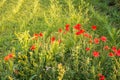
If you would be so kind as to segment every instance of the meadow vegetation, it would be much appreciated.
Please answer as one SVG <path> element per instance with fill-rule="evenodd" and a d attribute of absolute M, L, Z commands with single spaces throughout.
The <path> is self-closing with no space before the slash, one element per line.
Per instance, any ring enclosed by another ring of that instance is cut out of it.
<path fill-rule="evenodd" d="M 104 3 L 103 0 L 0 0 L 0 80 L 119 80 L 120 78 L 120 22 L 119 24 L 120 18 L 120 5 L 119 0 L 114 0 L 116 1 L 110 2 L 113 0 L 106 0 Z"/>

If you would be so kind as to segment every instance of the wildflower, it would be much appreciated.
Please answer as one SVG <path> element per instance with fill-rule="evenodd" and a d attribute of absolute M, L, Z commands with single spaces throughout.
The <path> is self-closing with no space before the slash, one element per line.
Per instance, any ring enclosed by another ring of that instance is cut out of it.
<path fill-rule="evenodd" d="M 9 59 L 10 58 L 13 58 L 14 57 L 13 53 L 12 53 L 8 54 Z"/>
<path fill-rule="evenodd" d="M 99 38 L 95 38 L 94 41 L 95 44 L 99 44 L 99 40 L 100 42 Z"/>
<path fill-rule="evenodd" d="M 116 51 L 116 55 L 119 56 L 120 56 L 120 49 Z"/>
<path fill-rule="evenodd" d="M 74 26 L 74 29 L 79 30 L 80 30 L 80 26 L 82 25 L 78 24 Z"/>
<path fill-rule="evenodd" d="M 92 31 L 93 29 L 95 31 L 97 28 L 97 26 L 93 25 L 92 27 Z"/>
<path fill-rule="evenodd" d="M 82 35 L 88 38 L 92 38 L 92 36 L 87 33 L 85 33 Z"/>
<path fill-rule="evenodd" d="M 109 57 L 113 57 L 114 55 L 111 51 L 109 54 Z"/>
<path fill-rule="evenodd" d="M 77 33 L 76 31 L 76 35 L 79 35 L 85 32 L 85 31 L 86 30 L 83 29 L 79 30 Z"/>
<path fill-rule="evenodd" d="M 34 51 L 36 48 L 35 44 L 34 46 L 33 44 L 30 49 L 30 50 Z"/>
<path fill-rule="evenodd" d="M 109 46 L 104 46 L 103 50 L 104 49 L 105 50 L 109 50 L 110 49 Z"/>
<path fill-rule="evenodd" d="M 10 60 L 9 59 L 9 56 L 5 56 L 4 59 L 6 61 Z"/>
<path fill-rule="evenodd" d="M 101 74 L 99 77 L 99 80 L 105 80 L 105 76 Z"/>
<path fill-rule="evenodd" d="M 51 39 L 52 44 L 55 40 L 55 37 L 53 36 Z"/>
<path fill-rule="evenodd" d="M 64 74 L 65 74 L 65 70 L 64 66 L 60 63 L 60 65 L 59 63 L 57 69 L 58 67 L 58 80 L 63 80 Z"/>
<path fill-rule="evenodd" d="M 103 42 L 106 42 L 107 38 L 104 36 L 102 36 L 101 39 Z"/>
<path fill-rule="evenodd" d="M 114 52 L 118 51 L 117 50 L 117 49 L 114 45 L 112 48 L 113 53 Z"/>
<path fill-rule="evenodd" d="M 58 31 L 60 34 L 62 31 L 61 27 Z"/>
<path fill-rule="evenodd" d="M 89 37 L 89 34 L 87 33 L 82 34 L 86 37 Z"/>
<path fill-rule="evenodd" d="M 95 51 L 93 53 L 94 58 L 95 57 L 99 57 L 99 52 Z"/>
<path fill-rule="evenodd" d="M 87 51 L 89 51 L 91 49 L 87 47 L 86 50 Z"/>
<path fill-rule="evenodd" d="M 35 33 L 34 36 L 35 39 L 38 39 L 39 35 L 40 34 Z"/>
<path fill-rule="evenodd" d="M 66 23 L 65 30 L 68 31 L 69 31 L 69 26 L 71 25 L 67 24 Z"/>
<path fill-rule="evenodd" d="M 80 35 L 81 33 L 80 32 L 76 32 L 76 35 Z"/>
<path fill-rule="evenodd" d="M 38 34 L 40 35 L 38 36 L 43 37 L 43 34 L 41 33 Z"/>

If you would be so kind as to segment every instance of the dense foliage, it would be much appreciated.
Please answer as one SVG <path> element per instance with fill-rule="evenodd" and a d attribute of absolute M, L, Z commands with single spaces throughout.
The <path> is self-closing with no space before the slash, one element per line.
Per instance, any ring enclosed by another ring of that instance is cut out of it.
<path fill-rule="evenodd" d="M 0 7 L 0 19 L 1 17 L 0 24 L 1 29 L 0 32 L 0 80 L 119 80 L 120 78 L 120 32 L 119 28 L 114 28 L 112 22 L 115 21 L 116 25 L 119 19 L 115 18 L 113 19 L 111 15 L 116 12 L 111 13 L 107 16 L 106 11 L 102 16 L 101 12 L 103 9 L 101 11 L 98 6 L 98 12 L 96 6 L 92 6 L 96 3 L 103 0 L 94 1 L 94 0 L 89 1 L 85 0 L 47 0 L 49 1 L 43 0 L 1 0 Z M 115 16 L 120 16 L 117 12 Z M 119 24 L 114 26 L 117 27 L 120 25 Z M 118 5 L 115 1 L 115 5 L 118 6 Z"/>

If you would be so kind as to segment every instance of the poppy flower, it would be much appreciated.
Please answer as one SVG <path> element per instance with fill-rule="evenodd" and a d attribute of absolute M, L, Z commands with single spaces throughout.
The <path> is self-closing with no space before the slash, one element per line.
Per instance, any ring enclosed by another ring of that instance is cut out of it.
<path fill-rule="evenodd" d="M 43 37 L 43 34 L 41 33 L 38 34 L 40 35 L 38 36 Z"/>
<path fill-rule="evenodd" d="M 119 56 L 120 56 L 120 49 L 116 51 L 116 55 Z"/>
<path fill-rule="evenodd" d="M 61 27 L 58 31 L 60 34 L 62 31 Z"/>
<path fill-rule="evenodd" d="M 104 75 L 100 75 L 99 78 L 99 80 L 105 80 L 105 76 Z"/>
<path fill-rule="evenodd" d="M 5 56 L 4 59 L 6 61 L 10 60 L 9 59 L 9 56 Z"/>
<path fill-rule="evenodd" d="M 99 52 L 95 51 L 93 53 L 94 58 L 95 57 L 99 57 Z"/>
<path fill-rule="evenodd" d="M 114 55 L 111 51 L 109 54 L 109 57 L 113 57 Z"/>
<path fill-rule="evenodd" d="M 92 27 L 92 31 L 93 29 L 95 31 L 97 28 L 97 26 L 93 25 Z"/>
<path fill-rule="evenodd" d="M 51 39 L 51 43 L 53 43 L 55 41 L 55 37 L 53 36 Z"/>
<path fill-rule="evenodd" d="M 104 49 L 105 50 L 109 50 L 110 49 L 109 46 L 104 46 L 103 50 Z"/>
<path fill-rule="evenodd" d="M 106 42 L 107 38 L 104 36 L 102 36 L 101 39 L 101 41 Z"/>
<path fill-rule="evenodd" d="M 79 35 L 85 32 L 85 31 L 86 30 L 83 29 L 79 30 L 77 33 L 76 31 L 76 35 Z"/>
<path fill-rule="evenodd" d="M 11 54 L 8 54 L 9 58 L 13 58 L 14 57 L 13 53 L 9 53 Z"/>
<path fill-rule="evenodd" d="M 38 39 L 39 35 L 40 34 L 35 33 L 34 36 L 35 39 Z"/>
<path fill-rule="evenodd" d="M 89 51 L 91 49 L 87 47 L 86 50 L 87 51 Z"/>
<path fill-rule="evenodd" d="M 88 38 L 92 38 L 92 36 L 87 33 L 84 33 L 83 36 Z"/>
<path fill-rule="evenodd" d="M 100 42 L 99 38 L 95 38 L 94 41 L 95 44 L 99 44 L 99 40 Z"/>
<path fill-rule="evenodd" d="M 118 51 L 117 50 L 117 49 L 114 45 L 112 48 L 113 53 L 114 52 Z"/>
<path fill-rule="evenodd" d="M 34 46 L 33 44 L 30 48 L 30 50 L 34 51 L 36 48 L 35 44 Z"/>
<path fill-rule="evenodd" d="M 78 24 L 74 26 L 74 29 L 79 30 L 80 30 L 81 25 L 79 24 Z"/>
<path fill-rule="evenodd" d="M 80 35 L 81 33 L 80 32 L 76 32 L 76 35 Z"/>
<path fill-rule="evenodd" d="M 70 30 L 69 27 L 71 25 L 67 24 L 66 23 L 65 30 L 68 31 Z"/>

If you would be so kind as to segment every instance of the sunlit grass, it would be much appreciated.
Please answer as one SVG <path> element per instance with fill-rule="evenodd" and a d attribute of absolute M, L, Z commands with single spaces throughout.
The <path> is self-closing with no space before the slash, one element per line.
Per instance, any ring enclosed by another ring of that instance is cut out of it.
<path fill-rule="evenodd" d="M 98 50 L 101 52 L 99 53 L 104 53 L 101 47 L 106 45 L 111 46 L 109 47 L 115 46 L 120 49 L 120 30 L 116 28 L 114 28 L 113 22 L 117 23 L 117 20 L 119 23 L 119 19 L 117 19 L 119 16 L 118 12 L 114 12 L 110 14 L 115 16 L 117 17 L 113 18 L 106 16 L 107 11 L 104 11 L 104 8 L 107 8 L 107 5 L 105 3 L 99 5 L 104 12 L 104 14 L 101 14 L 101 13 L 98 6 L 98 11 L 96 11 L 97 7 L 93 5 L 96 4 L 94 3 L 99 4 L 99 1 L 91 0 L 90 2 L 83 0 L 47 0 L 49 1 L 43 0 L 0 0 L 0 57 L 1 55 L 0 63 L 1 61 L 0 68 L 0 79 L 4 80 L 5 79 L 15 79 L 19 78 L 28 80 L 29 79 L 49 79 L 54 80 L 58 79 L 60 80 L 64 79 L 77 80 L 81 80 L 98 79 L 98 73 L 103 73 L 107 79 L 112 80 L 118 80 L 119 78 L 119 57 L 112 57 L 114 58 L 104 57 L 108 54 L 108 50 L 104 52 L 107 53 L 98 59 L 93 59 L 92 55 L 89 54 L 92 52 L 85 52 L 85 49 L 87 46 L 93 49 Z M 101 36 L 106 36 L 108 40 L 106 44 L 94 45 L 89 45 L 84 41 L 88 41 L 83 36 L 79 37 L 75 35 L 75 31 L 72 27 L 79 23 L 80 23 L 82 28 L 86 30 L 86 32 L 90 32 L 93 36 L 97 38 Z M 8 53 L 12 53 L 17 57 L 15 57 L 15 61 L 13 61 L 14 59 L 10 59 L 7 64 L 4 60 L 4 56 L 9 56 Z M 41 39 L 33 41 L 33 34 L 35 34 L 36 33 L 43 33 L 44 37 Z M 66 24 L 70 24 L 70 32 L 67 32 L 69 33 L 64 32 Z M 51 37 L 55 37 L 56 39 L 53 45 L 52 46 L 50 42 Z M 90 27 L 94 25 L 98 26 L 97 27 L 97 31 L 92 31 Z M 37 47 L 35 51 L 31 51 L 30 47 L 33 46 L 33 49 L 35 44 Z M 58 31 L 60 27 L 64 31 L 59 36 Z M 59 44 L 59 38 L 64 39 L 60 41 L 64 42 L 60 46 Z M 50 72 L 48 72 L 43 69 L 50 69 Z M 14 70 L 22 70 L 20 71 L 12 71 Z M 107 72 L 110 70 L 110 73 Z M 15 75 L 12 73 L 16 73 L 16 74 Z M 11 66 L 13 67 L 9 67 L 9 65 Z M 33 71 L 32 69 L 31 67 L 33 67 Z M 21 66 L 21 69 L 17 69 L 20 68 Z M 93 4 L 90 3 L 92 2 Z M 15 65 L 14 67 L 12 66 Z"/>

